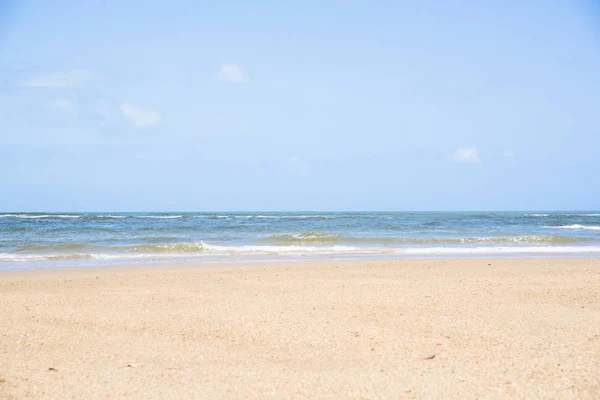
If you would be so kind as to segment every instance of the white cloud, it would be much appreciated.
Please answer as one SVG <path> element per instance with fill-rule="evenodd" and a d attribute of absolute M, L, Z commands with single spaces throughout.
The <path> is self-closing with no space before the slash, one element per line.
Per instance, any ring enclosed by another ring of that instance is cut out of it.
<path fill-rule="evenodd" d="M 130 103 L 123 103 L 120 108 L 122 113 L 124 117 L 130 120 L 135 126 L 139 128 L 143 128 L 148 126 L 155 125 L 159 123 L 161 119 L 159 112 L 153 109 L 145 109 L 141 107 L 134 105 Z"/>
<path fill-rule="evenodd" d="M 297 156 L 293 156 L 288 159 L 288 164 L 295 164 L 299 162 L 299 157 Z"/>
<path fill-rule="evenodd" d="M 511 150 L 505 150 L 503 153 L 504 157 L 508 159 L 513 158 L 514 156 L 514 152 Z"/>
<path fill-rule="evenodd" d="M 220 67 L 218 73 L 214 76 L 219 80 L 230 83 L 245 83 L 249 81 L 249 77 L 244 73 L 238 65 L 233 63 L 223 64 Z"/>
<path fill-rule="evenodd" d="M 81 69 L 79 70 L 75 70 L 65 73 L 43 74 L 24 80 L 17 82 L 17 85 L 22 87 L 37 88 L 46 88 L 50 89 L 57 88 L 65 88 L 82 87 L 92 81 L 97 79 L 97 75 L 93 71 Z"/>
<path fill-rule="evenodd" d="M 467 148 L 459 148 L 453 153 L 447 156 L 448 161 L 467 163 L 482 163 L 477 153 L 476 147 L 469 147 Z"/>

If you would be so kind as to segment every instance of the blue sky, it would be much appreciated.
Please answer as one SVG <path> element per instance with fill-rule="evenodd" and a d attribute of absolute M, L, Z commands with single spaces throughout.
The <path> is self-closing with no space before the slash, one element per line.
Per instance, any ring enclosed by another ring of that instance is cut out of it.
<path fill-rule="evenodd" d="M 0 1 L 0 211 L 277 210 L 479 210 L 600 209 L 600 8 L 592 1 L 329 1 L 325 2 L 237 1 Z"/>

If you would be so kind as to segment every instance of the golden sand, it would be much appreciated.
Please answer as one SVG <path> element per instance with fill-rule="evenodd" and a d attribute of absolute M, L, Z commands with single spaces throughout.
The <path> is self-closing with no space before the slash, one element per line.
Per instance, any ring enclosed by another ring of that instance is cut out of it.
<path fill-rule="evenodd" d="M 538 260 L 337 261 L 71 269 L 0 273 L 0 398 L 83 398 L 558 398 L 600 398 L 600 259 Z"/>

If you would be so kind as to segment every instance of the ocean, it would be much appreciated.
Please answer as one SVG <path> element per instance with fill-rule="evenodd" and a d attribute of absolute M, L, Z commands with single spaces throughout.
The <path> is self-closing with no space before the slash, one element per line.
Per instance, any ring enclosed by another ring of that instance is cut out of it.
<path fill-rule="evenodd" d="M 600 211 L 583 212 L 251 212 L 219 213 L 197 212 L 123 213 L 0 213 L 0 270 L 73 266 L 245 261 L 294 260 L 330 258 L 335 259 L 380 258 L 431 258 L 589 256 L 600 256 Z"/>

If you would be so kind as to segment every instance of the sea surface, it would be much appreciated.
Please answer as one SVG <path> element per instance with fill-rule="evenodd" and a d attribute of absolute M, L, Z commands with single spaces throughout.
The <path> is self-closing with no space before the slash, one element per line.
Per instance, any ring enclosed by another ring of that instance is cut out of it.
<path fill-rule="evenodd" d="M 0 270 L 70 266 L 237 261 L 262 261 L 286 259 L 357 258 L 427 258 L 600 256 L 600 211 L 580 212 L 322 212 L 150 213 L 0 213 Z"/>

